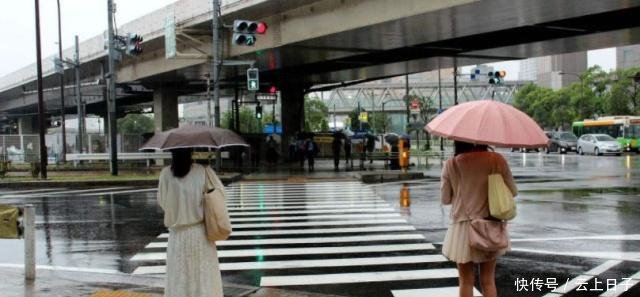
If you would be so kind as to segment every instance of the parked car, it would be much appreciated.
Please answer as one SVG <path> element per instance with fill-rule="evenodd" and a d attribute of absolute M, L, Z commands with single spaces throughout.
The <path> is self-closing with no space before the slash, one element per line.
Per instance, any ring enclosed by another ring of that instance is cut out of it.
<path fill-rule="evenodd" d="M 580 154 L 591 153 L 595 155 L 610 154 L 621 155 L 622 150 L 617 140 L 610 136 L 606 134 L 583 134 L 578 141 L 578 153 Z"/>
<path fill-rule="evenodd" d="M 577 152 L 577 137 L 573 133 L 569 132 L 554 132 L 550 138 L 549 145 L 547 149 L 547 153 L 552 152 L 556 152 L 560 154 L 564 154 L 568 152 Z"/>

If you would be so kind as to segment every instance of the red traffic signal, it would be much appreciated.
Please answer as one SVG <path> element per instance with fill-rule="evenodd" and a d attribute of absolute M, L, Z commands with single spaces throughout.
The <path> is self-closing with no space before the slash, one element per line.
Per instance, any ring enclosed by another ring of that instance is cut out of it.
<path fill-rule="evenodd" d="M 257 26 L 255 30 L 255 33 L 260 34 L 265 34 L 268 28 L 267 24 L 263 22 L 259 22 L 258 21 Z"/>
<path fill-rule="evenodd" d="M 278 92 L 278 88 L 274 85 L 271 85 L 269 88 L 268 92 L 271 94 L 276 94 Z"/>

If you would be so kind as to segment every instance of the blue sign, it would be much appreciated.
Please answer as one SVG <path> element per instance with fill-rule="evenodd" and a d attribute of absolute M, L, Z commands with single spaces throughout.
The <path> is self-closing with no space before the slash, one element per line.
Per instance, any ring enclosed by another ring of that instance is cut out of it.
<path fill-rule="evenodd" d="M 266 124 L 263 128 L 263 133 L 266 134 L 274 134 L 273 124 Z M 275 129 L 275 134 L 282 134 L 282 127 L 280 124 L 276 124 Z"/>

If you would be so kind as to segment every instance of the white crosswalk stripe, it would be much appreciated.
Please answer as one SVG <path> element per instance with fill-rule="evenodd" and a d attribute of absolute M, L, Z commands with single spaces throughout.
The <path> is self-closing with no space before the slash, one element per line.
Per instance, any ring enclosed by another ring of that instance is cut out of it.
<path fill-rule="evenodd" d="M 368 284 L 422 280 L 420 288 L 406 288 L 431 292 L 445 292 L 443 296 L 448 296 L 457 283 L 457 270 L 412 226 L 388 202 L 381 199 L 368 187 L 356 182 L 328 182 L 311 184 L 274 184 L 242 183 L 229 187 L 227 203 L 234 231 L 229 239 L 217 242 L 220 267 L 223 275 L 237 273 L 244 270 L 259 271 L 260 278 L 246 280 L 254 285 L 269 286 L 311 286 L 327 284 L 357 284 L 369 289 Z M 164 233 L 129 260 L 135 265 L 134 274 L 165 274 L 169 233 Z M 447 279 L 435 285 L 427 285 L 430 279 Z M 418 296 L 419 291 L 411 292 L 398 292 L 404 296 Z"/>

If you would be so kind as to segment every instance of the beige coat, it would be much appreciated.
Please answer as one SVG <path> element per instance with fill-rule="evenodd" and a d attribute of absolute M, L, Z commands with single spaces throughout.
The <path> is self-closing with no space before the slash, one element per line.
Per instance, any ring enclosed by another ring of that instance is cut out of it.
<path fill-rule="evenodd" d="M 442 170 L 441 189 L 441 195 L 442 203 L 446 205 L 452 204 L 451 217 L 453 222 L 457 222 L 467 220 L 471 218 L 485 218 L 489 216 L 488 199 L 488 176 L 492 173 L 501 173 L 506 184 L 514 195 L 514 198 L 517 194 L 517 188 L 509 168 L 505 159 L 500 154 L 492 152 L 471 152 L 458 155 L 446 161 Z"/>

